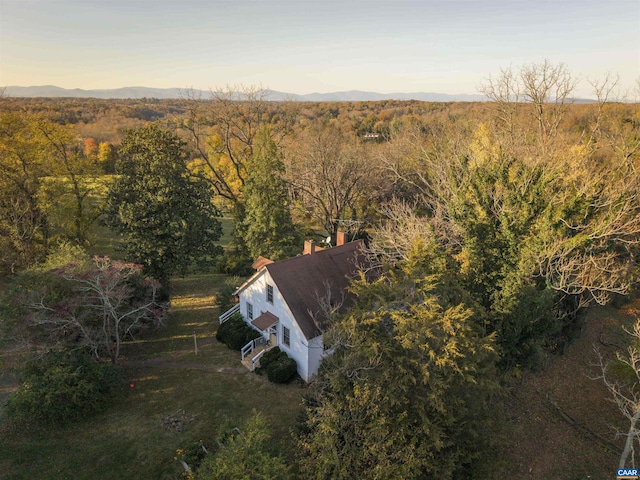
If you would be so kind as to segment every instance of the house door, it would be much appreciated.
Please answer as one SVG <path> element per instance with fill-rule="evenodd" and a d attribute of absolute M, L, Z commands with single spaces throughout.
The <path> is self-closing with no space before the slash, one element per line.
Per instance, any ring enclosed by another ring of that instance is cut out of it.
<path fill-rule="evenodd" d="M 278 344 L 277 339 L 278 339 L 277 328 L 277 324 L 272 326 L 271 326 L 269 330 L 270 334 L 270 340 L 269 342 L 271 346 L 275 346 Z"/>

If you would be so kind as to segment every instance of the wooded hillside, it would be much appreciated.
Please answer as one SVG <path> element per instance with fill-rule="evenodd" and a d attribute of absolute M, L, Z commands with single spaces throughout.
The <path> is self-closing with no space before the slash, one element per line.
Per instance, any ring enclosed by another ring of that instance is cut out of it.
<path fill-rule="evenodd" d="M 575 81 L 564 65 L 547 62 L 504 71 L 481 87 L 490 103 L 363 102 L 335 103 L 270 102 L 262 89 L 246 88 L 241 102 L 232 91 L 214 91 L 206 99 L 187 93 L 182 100 L 0 99 L 0 271 L 6 284 L 31 288 L 40 301 L 5 294 L 3 327 L 14 340 L 16 328 L 25 327 L 37 349 L 79 348 L 89 313 L 71 306 L 78 334 L 57 335 L 54 346 L 34 321 L 56 325 L 62 315 L 55 308 L 68 293 L 63 281 L 86 277 L 91 271 L 73 248 L 93 249 L 104 226 L 117 234 L 126 259 L 143 274 L 162 283 L 156 312 L 159 316 L 171 294 L 170 278 L 202 270 L 244 276 L 258 254 L 276 260 L 295 255 L 303 237 L 334 244 L 338 230 L 366 240 L 370 271 L 351 287 L 359 299 L 349 313 L 333 318 L 324 340 L 334 353 L 307 392 L 295 437 L 299 454 L 289 472 L 311 478 L 459 478 L 473 471 L 488 478 L 498 469 L 488 453 L 500 447 L 505 392 L 525 374 L 543 368 L 580 336 L 588 309 L 628 299 L 638 284 L 640 244 L 640 109 L 637 104 L 609 102 L 617 84 L 612 76 L 593 84 L 597 104 L 571 104 Z M 602 362 L 602 374 L 612 393 L 626 395 L 621 417 L 636 409 L 640 376 L 635 349 L 615 363 Z M 637 417 L 630 413 L 627 447 L 619 458 L 621 466 L 633 464 L 638 443 Z M 128 309 L 150 304 L 143 281 L 133 284 L 126 281 Z M 234 223 L 230 242 L 220 249 L 221 215 Z M 99 360 L 106 352 L 97 346 L 89 353 Z"/>

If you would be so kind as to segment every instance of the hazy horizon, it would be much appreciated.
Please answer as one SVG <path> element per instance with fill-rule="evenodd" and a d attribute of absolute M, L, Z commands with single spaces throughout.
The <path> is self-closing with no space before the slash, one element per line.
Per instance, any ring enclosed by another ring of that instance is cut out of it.
<path fill-rule="evenodd" d="M 239 84 L 256 85 L 276 91 L 303 94 L 358 90 L 385 94 L 401 92 L 430 92 L 474 95 L 482 82 L 502 69 L 549 60 L 554 63 L 565 63 L 573 75 L 580 78 L 575 97 L 592 97 L 588 81 L 604 77 L 608 72 L 621 75 L 620 95 L 631 89 L 640 74 L 640 3 L 636 0 L 592 1 L 439 1 L 324 1 L 192 1 L 179 2 L 143 0 L 105 2 L 93 0 L 0 0 L 0 86 L 29 86 L 54 85 L 62 88 L 90 90 L 131 87 L 207 89 Z"/>

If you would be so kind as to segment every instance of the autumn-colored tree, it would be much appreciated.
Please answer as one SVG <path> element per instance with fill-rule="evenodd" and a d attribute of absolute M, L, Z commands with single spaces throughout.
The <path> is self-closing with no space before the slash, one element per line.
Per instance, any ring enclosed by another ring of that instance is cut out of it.
<path fill-rule="evenodd" d="M 47 120 L 39 120 L 36 124 L 37 131 L 43 138 L 46 143 L 47 155 L 50 162 L 50 173 L 56 177 L 56 182 L 47 184 L 49 188 L 44 190 L 42 196 L 43 201 L 47 202 L 50 217 L 56 214 L 59 226 L 65 231 L 66 236 L 81 244 L 87 241 L 87 235 L 90 227 L 101 213 L 101 206 L 90 202 L 90 197 L 98 193 L 102 193 L 103 187 L 96 179 L 98 168 L 95 155 L 85 155 L 72 129 L 68 126 L 61 126 Z"/>
<path fill-rule="evenodd" d="M 102 142 L 99 144 L 97 156 L 98 163 L 101 167 L 104 173 L 110 174 L 115 172 L 115 167 L 117 155 L 114 146 L 107 142 Z"/>
<path fill-rule="evenodd" d="M 46 254 L 51 238 L 57 236 L 72 239 L 78 243 L 87 241 L 89 228 L 96 218 L 100 209 L 99 202 L 89 202 L 89 197 L 102 187 L 93 175 L 97 172 L 95 161 L 83 155 L 81 146 L 70 127 L 57 124 L 45 118 L 29 114 L 7 113 L 0 117 L 0 182 L 3 187 L 0 193 L 0 238 L 7 253 L 4 260 L 9 269 L 20 268 L 36 262 Z"/>
<path fill-rule="evenodd" d="M 94 158 L 98 156 L 99 150 L 99 146 L 94 138 L 89 137 L 83 140 L 83 152 L 84 156 L 90 158 Z"/>
<path fill-rule="evenodd" d="M 0 117 L 0 243 L 2 254 L 0 264 L 3 270 L 15 271 L 37 262 L 43 258 L 48 247 L 50 231 L 47 219 L 38 198 L 43 178 L 50 173 L 45 156 L 45 144 L 36 127 L 36 120 L 30 116 L 13 113 L 3 113 Z"/>
<path fill-rule="evenodd" d="M 247 179 L 247 164 L 254 153 L 255 140 L 260 131 L 268 131 L 272 141 L 278 146 L 290 127 L 293 116 L 281 114 L 276 119 L 273 111 L 275 107 L 268 103 L 268 91 L 261 88 L 240 86 L 212 91 L 210 99 L 203 99 L 194 94 L 189 95 L 187 117 L 180 127 L 187 132 L 190 144 L 197 154 L 197 158 L 191 164 L 191 168 L 202 173 L 218 195 L 232 202 L 241 201 L 243 187 Z"/>

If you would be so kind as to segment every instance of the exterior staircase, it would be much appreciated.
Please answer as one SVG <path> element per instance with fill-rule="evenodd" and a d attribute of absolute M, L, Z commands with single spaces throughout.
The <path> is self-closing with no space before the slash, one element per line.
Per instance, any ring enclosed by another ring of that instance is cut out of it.
<path fill-rule="evenodd" d="M 243 347 L 241 351 L 242 358 L 241 363 L 252 372 L 259 366 L 259 360 L 262 355 L 273 347 L 270 342 L 262 337 L 253 340 Z"/>

